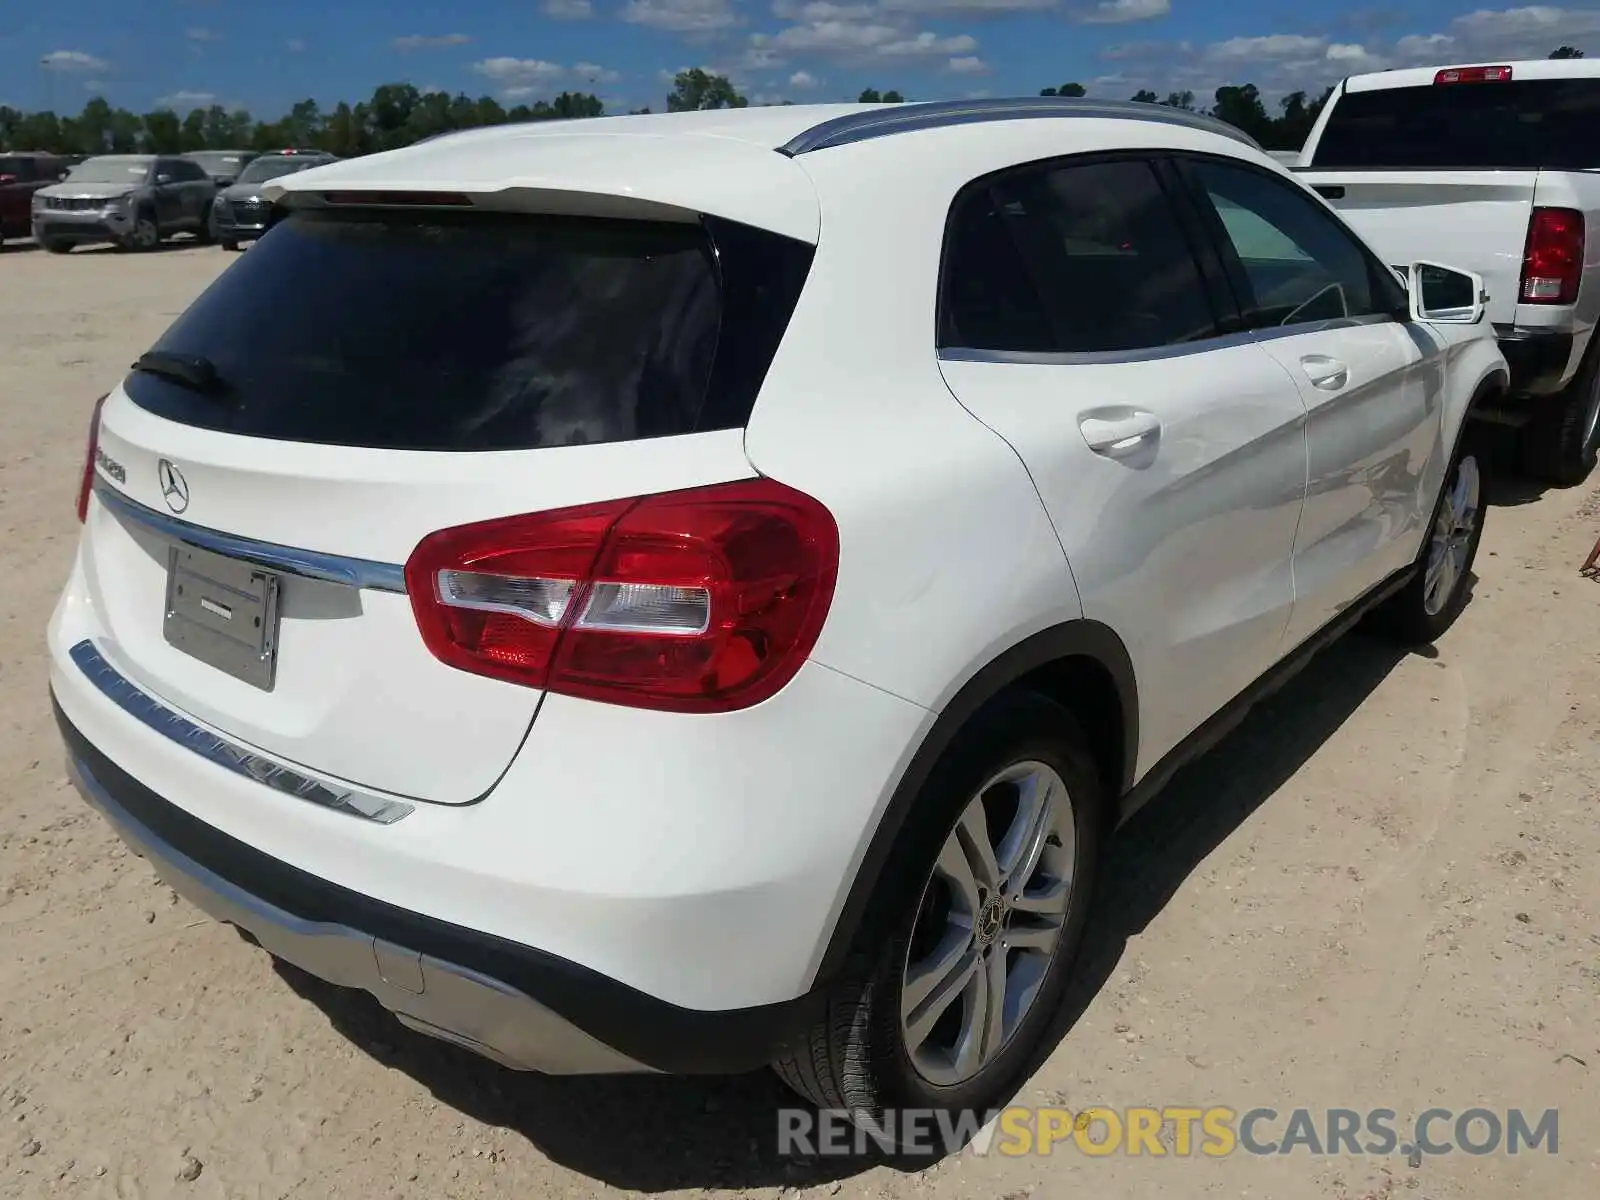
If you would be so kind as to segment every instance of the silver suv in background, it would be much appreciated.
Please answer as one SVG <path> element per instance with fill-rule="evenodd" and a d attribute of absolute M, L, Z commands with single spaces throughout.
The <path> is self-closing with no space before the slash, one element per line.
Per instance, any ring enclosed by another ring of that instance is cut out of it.
<path fill-rule="evenodd" d="M 217 188 L 201 165 L 180 156 L 132 155 L 94 156 L 75 166 L 64 181 L 36 191 L 32 199 L 31 222 L 34 239 L 47 251 L 64 254 L 79 244 L 112 243 L 126 249 L 147 251 L 175 232 L 191 232 L 201 240 L 208 238 L 208 217 Z"/>
<path fill-rule="evenodd" d="M 282 150 L 259 155 L 245 167 L 234 184 L 218 193 L 210 214 L 210 236 L 228 250 L 238 251 L 241 242 L 254 240 L 263 235 L 270 224 L 271 204 L 262 193 L 267 182 L 298 171 L 336 161 L 338 156 L 314 150 Z"/>

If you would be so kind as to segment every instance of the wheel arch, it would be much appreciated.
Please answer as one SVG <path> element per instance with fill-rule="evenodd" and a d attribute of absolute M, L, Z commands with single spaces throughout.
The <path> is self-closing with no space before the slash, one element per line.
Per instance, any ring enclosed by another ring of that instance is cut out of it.
<path fill-rule="evenodd" d="M 1138 757 L 1139 703 L 1132 660 L 1120 637 L 1110 626 L 1088 619 L 1077 619 L 1045 629 L 1008 648 L 974 673 L 943 706 L 900 778 L 857 869 L 816 972 L 818 985 L 843 970 L 863 931 L 878 928 L 903 898 L 896 884 L 898 854 L 910 852 L 902 834 L 911 822 L 923 787 L 958 734 L 980 710 L 1002 694 L 1021 687 L 1037 691 L 1071 711 L 1084 729 L 1100 775 L 1111 822 L 1122 796 L 1131 789 Z"/>

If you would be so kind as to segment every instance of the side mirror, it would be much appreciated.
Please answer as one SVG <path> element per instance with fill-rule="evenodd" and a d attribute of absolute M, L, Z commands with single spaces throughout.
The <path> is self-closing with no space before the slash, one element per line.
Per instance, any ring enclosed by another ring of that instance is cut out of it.
<path fill-rule="evenodd" d="M 1433 262 L 1415 262 L 1408 268 L 1408 287 L 1411 318 L 1416 321 L 1443 324 L 1476 324 L 1483 320 L 1488 296 L 1481 276 Z"/>

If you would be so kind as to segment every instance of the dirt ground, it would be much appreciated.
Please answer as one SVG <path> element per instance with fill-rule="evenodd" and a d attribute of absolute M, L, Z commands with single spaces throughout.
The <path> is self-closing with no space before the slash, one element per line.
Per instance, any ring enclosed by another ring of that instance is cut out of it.
<path fill-rule="evenodd" d="M 13 247 L 0 255 L 0 1032 L 0 1197 L 580 1197 L 620 1192 L 1017 1200 L 1067 1197 L 1466 1198 L 1600 1196 L 1600 823 L 1597 819 L 1600 589 L 1576 573 L 1600 526 L 1599 482 L 1568 492 L 1507 491 L 1490 515 L 1473 603 L 1433 654 L 1405 657 L 1358 638 L 1334 648 L 1117 837 L 1062 1041 L 1019 1100 L 1022 1104 L 1393 1108 L 1405 1119 L 1429 1107 L 1560 1110 L 1558 1151 L 1480 1157 L 1207 1157 L 957 1156 L 921 1172 L 846 1160 L 787 1161 L 776 1152 L 777 1108 L 789 1099 L 774 1079 L 557 1081 L 513 1074 L 407 1032 L 366 1001 L 275 970 L 264 955 L 176 899 L 70 791 L 47 702 L 43 628 L 78 535 L 72 509 L 91 402 L 231 258 L 217 249 L 175 248 L 146 256 L 80 251 L 65 259 Z"/>

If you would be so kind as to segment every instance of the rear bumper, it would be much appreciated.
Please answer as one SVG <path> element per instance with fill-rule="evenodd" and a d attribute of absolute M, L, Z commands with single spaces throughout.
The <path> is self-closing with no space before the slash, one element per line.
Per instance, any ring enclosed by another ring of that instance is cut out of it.
<path fill-rule="evenodd" d="M 1502 325 L 1495 328 L 1499 344 L 1510 368 L 1511 380 L 1510 390 L 1513 396 L 1532 397 L 1549 395 L 1559 391 L 1577 367 L 1573 362 L 1575 338 L 1571 332 L 1536 328 Z"/>
<path fill-rule="evenodd" d="M 324 777 L 225 740 L 143 690 L 89 597 L 80 558 L 50 624 L 51 692 L 77 785 L 176 890 L 312 975 L 368 991 L 407 1023 L 511 1065 L 558 1074 L 647 1070 L 688 1074 L 736 1073 L 765 1065 L 809 1023 L 820 1006 L 821 964 L 877 818 L 932 714 L 814 663 L 764 705 L 714 718 L 689 719 L 549 696 L 507 774 L 485 799 L 461 806 L 404 800 L 401 817 L 343 801 L 357 785 Z"/>
<path fill-rule="evenodd" d="M 55 703 L 55 714 L 68 750 L 69 773 L 80 792 L 173 890 L 219 921 L 235 925 L 272 954 L 330 983 L 368 991 L 408 1027 L 456 1043 L 513 1068 L 556 1074 L 592 1074 L 664 1071 L 675 1073 L 737 1073 L 765 1065 L 813 1019 L 818 1000 L 808 995 L 788 1003 L 736 1011 L 703 1012 L 678 1008 L 540 951 L 459 927 L 364 896 L 274 859 L 197 820 L 136 781 L 93 747 Z"/>

